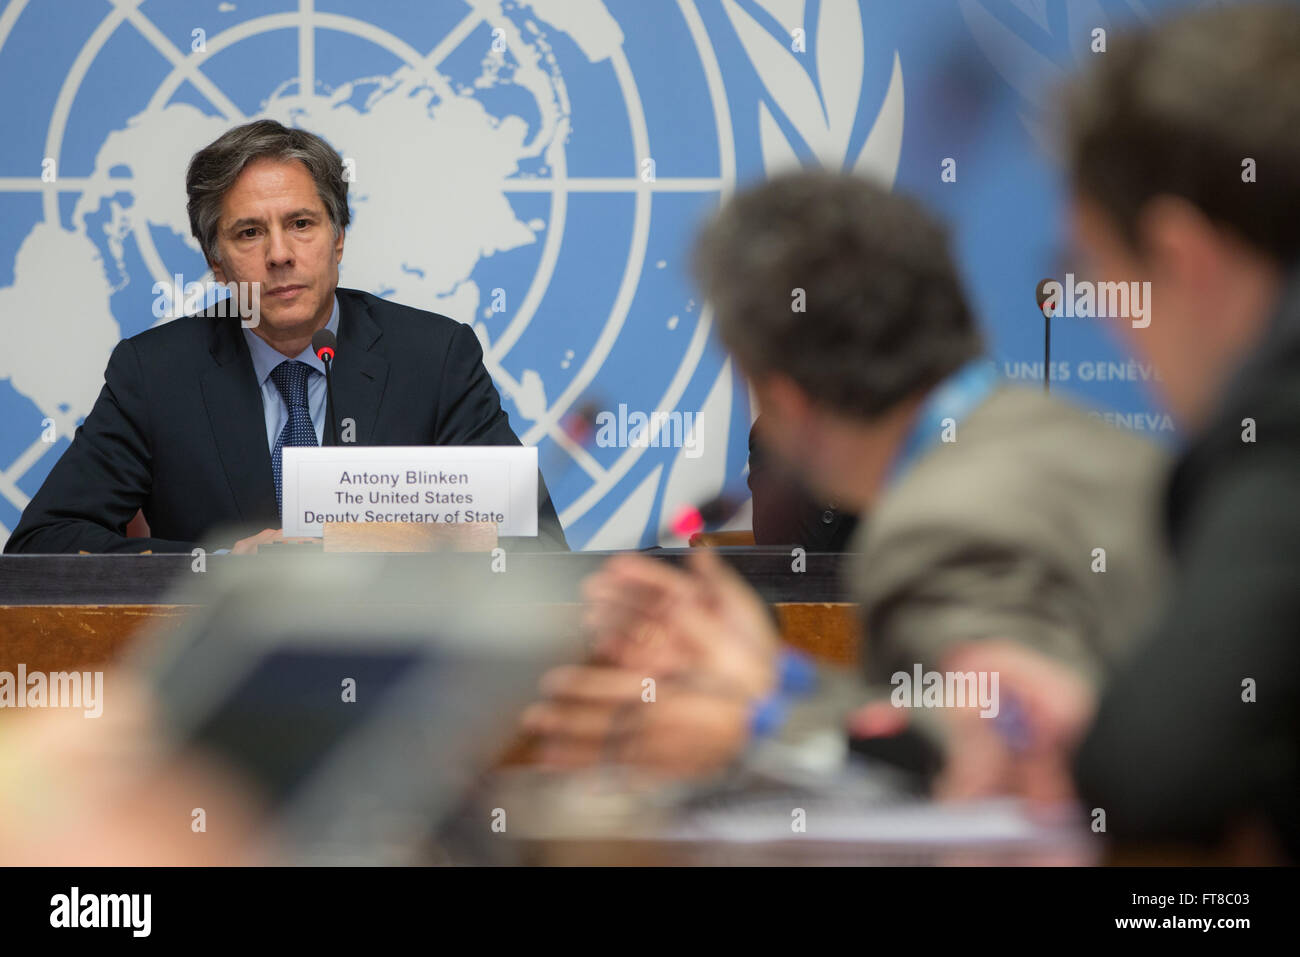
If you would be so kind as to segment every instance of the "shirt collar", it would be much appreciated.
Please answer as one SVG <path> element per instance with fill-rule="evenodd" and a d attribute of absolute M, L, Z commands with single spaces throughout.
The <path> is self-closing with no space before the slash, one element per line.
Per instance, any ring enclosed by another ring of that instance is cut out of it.
<path fill-rule="evenodd" d="M 939 383 L 923 400 L 913 425 L 891 464 L 888 481 L 892 484 L 932 447 L 940 442 L 948 419 L 955 426 L 986 399 L 1000 382 L 995 364 L 989 358 L 981 357 L 967 363 Z"/>
<path fill-rule="evenodd" d="M 264 384 L 273 369 L 288 358 L 247 327 L 243 327 L 242 331 L 248 345 L 258 385 Z M 308 344 L 296 358 L 321 374 L 325 375 L 325 366 Z M 331 316 L 325 327 L 337 337 L 339 321 L 339 302 L 335 294 Z"/>

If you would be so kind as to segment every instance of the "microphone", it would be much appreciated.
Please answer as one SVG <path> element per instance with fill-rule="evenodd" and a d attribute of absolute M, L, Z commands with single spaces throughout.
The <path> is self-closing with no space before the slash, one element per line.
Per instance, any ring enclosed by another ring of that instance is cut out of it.
<path fill-rule="evenodd" d="M 689 539 L 694 533 L 705 531 L 709 525 L 715 525 L 723 522 L 732 516 L 740 506 L 741 500 L 724 493 L 697 506 L 688 504 L 680 507 L 675 514 L 670 524 L 671 530 L 680 537 Z"/>
<path fill-rule="evenodd" d="M 336 445 L 340 444 L 335 414 L 334 402 L 332 390 L 332 365 L 335 355 L 337 344 L 336 336 L 329 329 L 323 328 L 316 331 L 313 335 L 311 343 L 314 352 L 325 366 L 327 398 L 327 418 L 330 428 L 330 433 L 334 440 L 332 444 Z"/>
<path fill-rule="evenodd" d="M 1051 342 L 1050 325 L 1052 314 L 1057 305 L 1054 298 L 1048 294 L 1045 287 L 1053 280 L 1046 278 L 1038 283 L 1036 289 L 1036 300 L 1039 310 L 1044 318 L 1044 391 L 1050 392 L 1050 346 Z"/>

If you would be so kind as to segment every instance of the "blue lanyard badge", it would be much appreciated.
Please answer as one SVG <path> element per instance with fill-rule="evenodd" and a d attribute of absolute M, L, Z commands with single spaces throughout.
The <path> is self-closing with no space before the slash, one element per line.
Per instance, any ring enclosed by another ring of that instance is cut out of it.
<path fill-rule="evenodd" d="M 940 383 L 923 402 L 914 425 L 890 468 L 889 481 L 894 482 L 927 451 L 941 439 L 945 418 L 959 423 L 975 408 L 983 402 L 998 384 L 999 378 L 995 365 L 986 357 L 969 362 Z"/>

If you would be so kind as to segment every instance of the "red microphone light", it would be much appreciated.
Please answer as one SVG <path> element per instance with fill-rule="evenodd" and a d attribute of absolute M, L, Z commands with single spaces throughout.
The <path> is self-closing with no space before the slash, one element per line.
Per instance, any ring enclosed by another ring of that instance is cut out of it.
<path fill-rule="evenodd" d="M 1039 308 L 1045 317 L 1049 318 L 1053 316 L 1056 308 L 1056 301 L 1054 297 L 1047 292 L 1047 285 L 1054 281 L 1049 278 L 1041 279 L 1036 288 L 1036 301 Z"/>
<path fill-rule="evenodd" d="M 683 538 L 688 538 L 695 533 L 703 530 L 705 523 L 699 510 L 693 506 L 683 506 L 678 512 L 671 525 L 674 534 Z"/>

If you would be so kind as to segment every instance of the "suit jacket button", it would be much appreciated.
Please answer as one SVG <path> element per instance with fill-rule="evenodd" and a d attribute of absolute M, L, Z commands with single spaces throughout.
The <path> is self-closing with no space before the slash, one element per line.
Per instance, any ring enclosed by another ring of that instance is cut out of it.
<path fill-rule="evenodd" d="M 822 521 L 826 524 L 830 524 L 834 521 L 835 515 L 834 510 L 828 509 L 822 513 Z"/>

